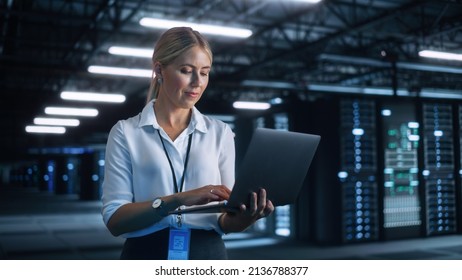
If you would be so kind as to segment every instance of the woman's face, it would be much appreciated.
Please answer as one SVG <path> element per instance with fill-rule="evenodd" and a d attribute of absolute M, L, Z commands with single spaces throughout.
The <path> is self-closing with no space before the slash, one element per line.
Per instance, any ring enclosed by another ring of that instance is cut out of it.
<path fill-rule="evenodd" d="M 211 69 L 211 60 L 205 51 L 199 47 L 193 47 L 174 60 L 171 64 L 161 67 L 161 71 L 160 74 L 163 80 L 160 87 L 159 98 L 163 98 L 172 105 L 177 108 L 190 109 L 199 101 L 208 84 L 209 77 L 209 73 Z"/>

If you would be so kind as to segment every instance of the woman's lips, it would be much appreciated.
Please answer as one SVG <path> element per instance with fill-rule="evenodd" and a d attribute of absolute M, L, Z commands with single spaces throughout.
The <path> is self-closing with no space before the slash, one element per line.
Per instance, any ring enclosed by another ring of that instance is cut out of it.
<path fill-rule="evenodd" d="M 199 96 L 199 93 L 197 92 L 186 92 L 187 95 L 191 97 L 195 97 L 194 98 Z"/>

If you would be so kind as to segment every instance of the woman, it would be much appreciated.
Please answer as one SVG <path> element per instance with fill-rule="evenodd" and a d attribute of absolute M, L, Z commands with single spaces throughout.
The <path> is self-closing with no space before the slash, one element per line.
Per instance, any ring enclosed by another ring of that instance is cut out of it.
<path fill-rule="evenodd" d="M 195 107 L 207 86 L 212 63 L 212 53 L 208 43 L 201 34 L 187 27 L 171 28 L 163 34 L 156 45 L 152 60 L 155 77 L 151 83 L 150 94 L 154 93 L 155 101 L 148 96 L 148 103 L 138 116 L 116 122 L 109 135 L 106 151 L 105 179 L 103 185 L 103 219 L 112 235 L 126 237 L 121 259 L 226 259 L 227 255 L 221 235 L 226 233 L 243 231 L 257 220 L 275 211 L 271 201 L 267 200 L 265 190 L 251 194 L 248 206 L 242 205 L 239 213 L 172 215 L 167 213 L 180 207 L 206 204 L 210 202 L 226 200 L 234 183 L 235 155 L 233 134 L 229 126 L 222 122 L 202 115 Z"/>

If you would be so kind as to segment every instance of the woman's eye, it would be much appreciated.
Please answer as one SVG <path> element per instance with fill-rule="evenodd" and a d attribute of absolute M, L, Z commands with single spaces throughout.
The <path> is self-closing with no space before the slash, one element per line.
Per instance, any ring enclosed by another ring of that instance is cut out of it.
<path fill-rule="evenodd" d="M 192 71 L 188 69 L 181 69 L 181 73 L 186 74 L 192 73 Z"/>
<path fill-rule="evenodd" d="M 208 71 L 207 73 L 201 73 L 202 76 L 208 76 L 209 75 Z"/>

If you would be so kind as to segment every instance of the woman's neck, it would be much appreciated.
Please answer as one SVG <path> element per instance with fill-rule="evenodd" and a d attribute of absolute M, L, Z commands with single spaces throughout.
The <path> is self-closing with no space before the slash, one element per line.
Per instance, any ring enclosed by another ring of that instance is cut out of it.
<path fill-rule="evenodd" d="M 190 109 L 176 108 L 174 109 L 170 108 L 161 102 L 156 101 L 154 104 L 154 109 L 156 117 L 158 123 L 164 130 L 173 141 L 180 135 L 182 131 L 188 127 L 191 118 L 192 110 Z"/>

